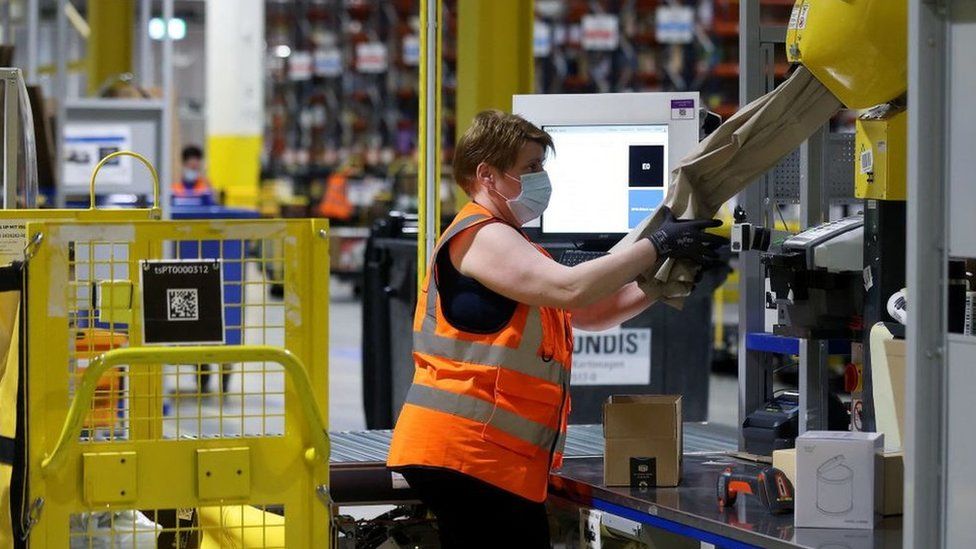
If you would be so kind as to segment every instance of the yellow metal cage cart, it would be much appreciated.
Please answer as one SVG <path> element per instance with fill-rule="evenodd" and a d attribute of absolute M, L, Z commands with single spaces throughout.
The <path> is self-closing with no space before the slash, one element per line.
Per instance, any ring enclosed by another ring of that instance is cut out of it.
<path fill-rule="evenodd" d="M 147 222 L 159 212 L 154 210 L 46 215 L 12 211 L 9 217 L 26 221 L 28 238 L 21 318 L 25 328 L 8 327 L 12 339 L 5 365 L 25 372 L 23 391 L 27 478 L 23 490 L 10 495 L 28 510 L 24 526 L 28 547 L 325 547 L 329 546 L 328 443 L 324 413 L 327 389 L 328 241 L 324 220 Z M 240 309 L 239 322 L 225 329 L 238 331 L 242 346 L 145 347 L 143 337 L 140 267 L 152 259 L 200 260 L 206 247 L 219 250 L 221 265 L 237 267 L 242 276 L 222 283 L 239 285 L 236 302 L 221 305 Z M 233 382 L 210 392 L 200 384 L 207 363 L 232 364 Z M 284 286 L 284 299 L 272 299 L 270 286 Z"/>

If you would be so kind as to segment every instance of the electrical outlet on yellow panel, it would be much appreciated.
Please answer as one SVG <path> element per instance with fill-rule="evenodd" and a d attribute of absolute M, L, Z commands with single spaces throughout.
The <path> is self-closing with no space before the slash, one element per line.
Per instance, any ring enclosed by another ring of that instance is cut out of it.
<path fill-rule="evenodd" d="M 138 495 L 137 468 L 136 452 L 106 452 L 104 453 L 83 453 L 84 491 L 84 498 L 87 504 L 96 505 L 128 502 L 136 500 Z"/>
<path fill-rule="evenodd" d="M 197 467 L 198 495 L 200 499 L 207 500 L 240 499 L 250 495 L 250 449 L 246 447 L 237 448 L 197 449 Z"/>
<path fill-rule="evenodd" d="M 105 323 L 130 324 L 132 316 L 132 306 L 133 284 L 128 280 L 107 280 L 98 282 L 96 304 L 99 311 L 99 321 Z"/>
<path fill-rule="evenodd" d="M 907 197 L 907 111 L 903 108 L 885 104 L 870 110 L 860 115 L 856 122 L 855 155 L 855 196 L 864 199 L 891 200 L 904 201 Z"/>

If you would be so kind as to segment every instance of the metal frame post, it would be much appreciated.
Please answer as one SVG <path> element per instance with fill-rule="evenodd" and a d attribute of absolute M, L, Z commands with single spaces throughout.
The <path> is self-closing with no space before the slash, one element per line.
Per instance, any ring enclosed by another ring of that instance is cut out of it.
<path fill-rule="evenodd" d="M 739 427 L 743 424 L 746 416 L 765 402 L 772 390 L 772 380 L 765 355 L 747 350 L 746 337 L 749 333 L 764 331 L 765 286 L 762 266 L 758 254 L 740 254 L 739 259 L 740 286 L 739 311 L 739 358 L 738 365 L 739 395 Z M 759 0 L 743 0 L 739 5 L 740 29 L 740 105 L 743 106 L 763 95 L 767 91 L 768 83 L 764 78 L 759 12 Z M 764 175 L 756 182 L 748 186 L 738 196 L 738 204 L 743 207 L 752 222 L 761 225 L 765 218 L 768 177 Z M 739 428 L 739 448 L 744 450 L 745 440 Z"/>
<path fill-rule="evenodd" d="M 828 377 L 827 373 L 828 345 L 826 340 L 810 339 L 799 339 L 799 405 L 800 409 L 799 428 L 799 435 L 809 430 L 826 430 L 828 426 Z"/>
<path fill-rule="evenodd" d="M 419 227 L 418 240 L 417 283 L 419 288 L 426 273 L 427 265 L 439 234 L 440 224 L 440 157 L 441 63 L 441 24 L 442 0 L 421 0 L 420 7 L 421 16 L 420 67 L 420 89 L 419 144 L 420 152 L 418 192 Z"/>
<path fill-rule="evenodd" d="M 162 60 L 163 113 L 161 124 L 160 141 L 160 157 L 158 169 L 163 182 L 160 198 L 164 218 L 169 219 L 170 187 L 169 183 L 172 179 L 173 165 L 174 160 L 172 152 L 173 138 L 174 94 L 174 83 L 173 66 L 174 46 L 172 38 L 168 32 L 170 20 L 174 17 L 174 0 L 163 0 L 163 18 L 166 30 L 164 34 Z M 148 28 L 144 28 L 143 32 L 148 33 Z"/>
<path fill-rule="evenodd" d="M 20 70 L 7 68 L 0 70 L 0 79 L 4 88 L 3 99 L 3 193 L 3 209 L 11 209 L 16 207 L 17 190 L 18 186 L 18 163 L 20 125 L 19 104 L 20 91 L 18 81 Z"/>
<path fill-rule="evenodd" d="M 800 197 L 801 220 L 803 228 L 808 228 L 816 226 L 828 221 L 829 213 L 829 202 L 824 182 L 826 172 L 827 134 L 829 129 L 825 126 L 819 129 L 800 146 Z"/>
<path fill-rule="evenodd" d="M 905 505 L 903 542 L 906 547 L 946 547 L 946 485 L 949 481 L 946 460 L 946 430 L 947 422 L 945 343 L 947 286 L 946 204 L 949 104 L 947 90 L 947 41 L 948 27 L 946 1 L 909 0 L 908 55 L 909 59 L 908 114 L 907 288 L 913 304 L 908 313 L 906 370 Z"/>
<path fill-rule="evenodd" d="M 39 9 L 39 0 L 27 0 L 26 14 L 26 34 L 25 71 L 25 81 L 29 84 L 37 83 L 38 79 L 37 68 L 39 64 L 38 57 Z"/>
<path fill-rule="evenodd" d="M 56 133 L 56 150 L 55 159 L 60 159 L 65 152 L 64 139 L 64 126 L 66 121 L 67 85 L 67 39 L 68 31 L 64 0 L 57 0 L 56 9 L 55 37 L 56 45 L 54 54 L 55 60 L 56 76 L 54 80 L 55 88 L 55 95 L 58 99 L 57 106 L 57 118 L 60 127 Z M 56 161 L 55 172 L 58 178 L 55 183 L 56 195 L 56 204 L 58 208 L 64 208 L 66 201 L 64 189 L 65 171 L 64 162 Z"/>
<path fill-rule="evenodd" d="M 151 0 L 140 0 L 138 11 L 139 28 L 137 34 L 139 42 L 138 63 L 138 79 L 144 87 L 151 87 L 155 79 L 154 71 L 150 62 L 151 55 L 151 41 L 148 32 L 148 27 L 151 16 Z"/>

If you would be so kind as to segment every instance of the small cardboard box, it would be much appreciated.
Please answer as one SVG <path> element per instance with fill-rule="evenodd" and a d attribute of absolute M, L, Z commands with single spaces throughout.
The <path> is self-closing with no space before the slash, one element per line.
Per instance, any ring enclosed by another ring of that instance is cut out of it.
<path fill-rule="evenodd" d="M 903 452 L 884 452 L 882 460 L 883 478 L 881 512 L 882 516 L 894 516 L 903 514 L 904 485 L 904 473 Z"/>
<path fill-rule="evenodd" d="M 781 470 L 795 487 L 796 481 L 796 452 L 795 448 L 774 450 L 773 455 L 773 467 Z"/>
<path fill-rule="evenodd" d="M 830 431 L 809 431 L 796 439 L 795 526 L 801 527 L 873 529 L 881 512 L 882 466 L 883 434 L 873 433 Z"/>
<path fill-rule="evenodd" d="M 604 470 L 604 485 L 609 486 L 632 486 L 632 477 L 651 486 L 668 487 L 678 486 L 681 473 L 682 447 L 682 429 L 681 396 L 673 395 L 613 395 L 604 403 L 603 420 L 605 443 Z"/>

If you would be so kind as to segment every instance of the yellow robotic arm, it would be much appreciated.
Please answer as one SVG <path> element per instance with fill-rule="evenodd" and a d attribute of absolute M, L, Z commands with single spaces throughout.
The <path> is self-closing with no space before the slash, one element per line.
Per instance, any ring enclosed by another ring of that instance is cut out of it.
<path fill-rule="evenodd" d="M 864 109 L 894 100 L 907 91 L 907 0 L 798 0 L 794 6 L 788 30 L 786 48 L 789 61 L 802 64 L 842 102 L 850 109 Z"/>

